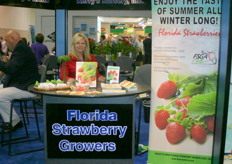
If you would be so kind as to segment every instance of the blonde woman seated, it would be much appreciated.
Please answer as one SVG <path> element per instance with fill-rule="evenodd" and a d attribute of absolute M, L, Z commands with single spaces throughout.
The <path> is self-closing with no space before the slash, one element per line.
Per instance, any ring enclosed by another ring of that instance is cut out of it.
<path fill-rule="evenodd" d="M 63 63 L 62 64 L 60 72 L 60 79 L 63 80 L 64 80 L 64 68 L 66 65 L 66 78 L 67 82 L 71 83 L 75 80 L 76 74 L 76 62 L 81 61 L 79 62 L 86 61 L 93 62 L 97 62 L 95 57 L 93 56 L 95 55 L 90 54 L 89 43 L 88 39 L 84 34 L 80 33 L 76 33 L 73 37 L 71 44 L 71 53 L 68 54 L 68 55 L 71 60 Z M 105 77 L 103 76 L 97 71 L 97 80 L 101 82 L 103 82 L 105 81 Z"/>

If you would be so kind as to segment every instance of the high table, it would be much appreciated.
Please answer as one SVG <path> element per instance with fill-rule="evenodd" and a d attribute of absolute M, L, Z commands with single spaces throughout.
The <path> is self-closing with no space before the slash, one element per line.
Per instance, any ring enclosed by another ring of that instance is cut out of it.
<path fill-rule="evenodd" d="M 70 164 L 75 163 L 87 164 L 91 163 L 98 164 L 134 164 L 135 123 L 135 103 L 137 95 L 143 93 L 151 91 L 149 86 L 137 84 L 137 91 L 134 91 L 121 94 L 103 94 L 105 93 L 78 95 L 71 95 L 63 93 L 57 93 L 57 91 L 39 91 L 32 88 L 31 86 L 30 91 L 42 95 L 44 108 L 45 134 L 45 147 L 46 163 L 52 163 L 61 164 L 68 163 Z M 96 90 L 101 91 L 99 87 Z"/>

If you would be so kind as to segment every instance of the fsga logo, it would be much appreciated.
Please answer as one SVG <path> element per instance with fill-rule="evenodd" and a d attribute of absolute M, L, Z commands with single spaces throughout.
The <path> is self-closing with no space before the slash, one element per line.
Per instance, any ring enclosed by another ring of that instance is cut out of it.
<path fill-rule="evenodd" d="M 217 56 L 216 51 L 207 51 L 207 52 L 202 50 L 201 53 L 194 54 L 192 63 L 195 64 L 201 64 L 212 65 L 216 65 L 217 63 Z"/>

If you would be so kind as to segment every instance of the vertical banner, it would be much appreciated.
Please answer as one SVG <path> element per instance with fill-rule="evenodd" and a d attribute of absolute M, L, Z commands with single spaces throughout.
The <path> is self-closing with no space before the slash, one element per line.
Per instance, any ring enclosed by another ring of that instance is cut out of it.
<path fill-rule="evenodd" d="M 152 3 L 152 16 L 153 20 L 152 31 L 152 81 L 151 110 L 148 164 L 156 164 L 160 163 L 165 164 L 185 164 L 189 163 L 204 164 L 210 164 L 213 145 L 214 119 L 216 104 L 217 73 L 218 69 L 220 28 L 221 4 L 220 0 L 209 1 L 207 0 L 168 0 L 165 1 L 155 0 Z"/>
<path fill-rule="evenodd" d="M 225 148 L 225 154 L 224 159 L 229 161 L 228 163 L 230 162 L 231 164 L 232 160 L 232 141 L 231 143 L 232 139 L 232 103 L 231 98 L 232 94 L 231 85 L 230 88 L 230 96 L 229 101 L 230 99 L 229 104 L 228 112 L 227 123 L 226 137 Z"/>
<path fill-rule="evenodd" d="M 35 43 L 35 26 L 34 25 L 30 25 L 30 33 L 31 43 Z"/>

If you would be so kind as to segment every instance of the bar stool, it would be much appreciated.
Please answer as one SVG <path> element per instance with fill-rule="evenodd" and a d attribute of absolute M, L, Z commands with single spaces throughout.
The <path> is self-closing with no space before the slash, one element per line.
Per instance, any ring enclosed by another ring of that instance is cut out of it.
<path fill-rule="evenodd" d="M 1 140 L 2 146 L 8 145 L 8 153 L 10 156 L 27 153 L 37 151 L 44 150 L 44 148 L 39 148 L 26 151 L 17 152 L 13 152 L 12 149 L 12 145 L 15 144 L 27 142 L 39 140 L 41 140 L 41 136 L 40 131 L 38 119 L 35 102 L 38 100 L 38 97 L 32 97 L 34 98 L 29 98 L 15 99 L 11 101 L 10 118 L 9 129 L 8 136 L 8 140 L 5 140 L 5 135 L 8 133 L 4 133 L 2 130 L 2 142 Z M 18 137 L 14 138 L 12 137 L 13 135 L 12 121 L 12 117 L 13 109 L 15 103 L 19 103 L 20 105 L 20 112 L 22 115 L 22 119 L 26 135 Z M 38 137 L 31 139 L 29 138 L 29 134 L 26 121 L 26 118 L 24 114 L 27 110 L 27 106 L 24 106 L 24 109 L 22 103 L 27 103 L 28 101 L 32 101 L 34 112 Z"/>

